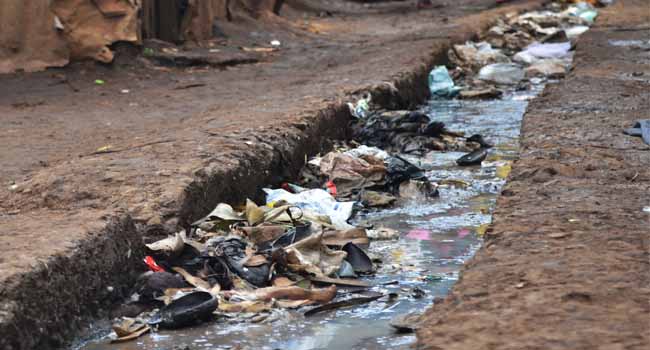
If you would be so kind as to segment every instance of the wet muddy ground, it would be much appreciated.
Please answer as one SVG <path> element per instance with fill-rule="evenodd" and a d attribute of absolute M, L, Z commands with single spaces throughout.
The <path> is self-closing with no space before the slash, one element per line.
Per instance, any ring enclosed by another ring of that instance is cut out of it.
<path fill-rule="evenodd" d="M 520 159 L 515 163 L 509 180 L 500 198 L 483 246 L 462 270 L 462 277 L 445 300 L 430 310 L 418 335 L 418 349 L 648 349 L 650 345 L 650 239 L 650 215 L 643 210 L 650 205 L 650 147 L 640 139 L 623 134 L 622 130 L 640 119 L 647 119 L 650 106 L 650 52 L 638 43 L 650 39 L 648 1 L 620 1 L 602 10 L 595 26 L 579 39 L 574 61 L 574 69 L 568 77 L 557 84 L 548 85 L 545 91 L 530 104 L 523 122 Z"/>
<path fill-rule="evenodd" d="M 309 307 L 294 311 L 277 311 L 258 323 L 254 323 L 244 317 L 226 319 L 196 327 L 177 331 L 160 331 L 125 344 L 107 344 L 108 325 L 97 325 L 96 338 L 72 347 L 79 350 L 171 349 L 175 346 L 188 346 L 192 349 L 285 349 L 306 350 L 329 349 L 409 349 L 415 341 L 415 335 L 398 335 L 389 323 L 397 315 L 423 311 L 437 299 L 445 297 L 457 279 L 459 270 L 480 246 L 498 195 L 509 172 L 510 165 L 517 156 L 520 125 L 529 100 L 541 91 L 543 85 L 531 85 L 528 91 L 509 91 L 502 99 L 474 101 L 433 99 L 420 109 L 445 124 L 451 130 L 463 131 L 467 134 L 481 134 L 496 146 L 482 166 L 458 167 L 454 161 L 464 153 L 456 152 L 432 152 L 423 157 L 407 157 L 425 170 L 429 180 L 443 184 L 439 189 L 440 197 L 426 202 L 403 201 L 389 209 L 376 209 L 358 213 L 352 224 L 397 229 L 401 235 L 400 240 L 371 242 L 369 253 L 382 261 L 375 275 L 363 278 L 375 286 L 366 292 L 341 289 L 339 300 L 374 292 L 398 295 L 393 298 L 385 297 L 374 302 L 306 317 L 301 314 Z"/>

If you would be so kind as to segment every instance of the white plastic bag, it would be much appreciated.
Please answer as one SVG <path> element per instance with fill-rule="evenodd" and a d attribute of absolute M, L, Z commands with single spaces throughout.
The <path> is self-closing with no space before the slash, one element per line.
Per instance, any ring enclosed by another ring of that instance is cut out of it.
<path fill-rule="evenodd" d="M 367 155 L 375 157 L 379 159 L 384 160 L 390 156 L 387 152 L 376 147 L 371 147 L 364 145 L 359 146 L 359 147 L 349 150 L 344 153 L 358 158 L 362 156 Z"/>
<path fill-rule="evenodd" d="M 525 74 L 522 68 L 518 64 L 504 63 L 489 64 L 481 69 L 478 74 L 478 79 L 497 84 L 516 84 L 522 80 Z"/>
<path fill-rule="evenodd" d="M 355 228 L 346 222 L 352 214 L 354 202 L 337 202 L 327 191 L 320 189 L 312 189 L 296 194 L 291 193 L 283 189 L 271 189 L 265 188 L 263 189 L 267 196 L 266 198 L 267 204 L 283 200 L 289 204 L 294 205 L 305 211 L 320 215 L 325 215 L 329 217 L 334 228 L 338 230 L 342 230 Z"/>
<path fill-rule="evenodd" d="M 540 59 L 549 58 L 561 58 L 566 57 L 570 55 L 571 44 L 570 42 L 558 43 L 541 43 L 535 42 L 528 46 L 522 53 L 528 54 Z"/>

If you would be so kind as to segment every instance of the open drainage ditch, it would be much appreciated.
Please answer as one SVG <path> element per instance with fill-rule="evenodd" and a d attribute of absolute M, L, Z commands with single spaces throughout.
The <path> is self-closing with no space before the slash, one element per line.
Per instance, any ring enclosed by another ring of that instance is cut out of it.
<path fill-rule="evenodd" d="M 400 240 L 373 241 L 368 251 L 383 261 L 375 275 L 361 278 L 374 286 L 370 291 L 400 294 L 395 300 L 381 299 L 372 303 L 306 317 L 298 310 L 271 316 L 267 321 L 259 324 L 242 321 L 210 323 L 177 331 L 161 331 L 139 338 L 133 343 L 109 344 L 107 325 L 96 325 L 101 329 L 97 338 L 76 348 L 87 350 L 100 350 L 161 349 L 187 346 L 191 349 L 224 349 L 240 347 L 246 349 L 408 349 L 415 339 L 415 335 L 396 334 L 389 323 L 394 316 L 428 308 L 436 297 L 444 297 L 457 279 L 460 268 L 474 253 L 481 243 L 480 237 L 491 220 L 491 214 L 511 163 L 517 156 L 520 123 L 528 102 L 542 89 L 544 85 L 531 85 L 529 90 L 508 92 L 502 99 L 479 101 L 445 100 L 434 99 L 422 107 L 422 111 L 445 123 L 450 129 L 482 134 L 496 146 L 482 166 L 460 167 L 454 162 L 463 152 L 431 153 L 426 157 L 408 159 L 426 170 L 426 176 L 431 181 L 450 184 L 439 186 L 440 197 L 424 202 L 404 201 L 388 209 L 375 209 L 357 214 L 351 223 L 391 228 L 400 231 Z"/>
<path fill-rule="evenodd" d="M 306 311 L 314 309 L 317 305 L 303 306 L 295 308 L 273 308 L 258 312 L 237 313 L 229 315 L 222 313 L 213 321 L 177 330 L 155 330 L 129 342 L 110 343 L 114 337 L 108 323 L 99 322 L 95 324 L 92 338 L 78 341 L 73 348 L 81 350 L 192 349 L 409 349 L 415 341 L 415 335 L 396 332 L 390 323 L 399 315 L 423 311 L 439 298 L 445 296 L 458 278 L 460 269 L 481 245 L 481 237 L 490 223 L 497 198 L 518 152 L 519 130 L 528 102 L 541 92 L 547 80 L 530 78 L 508 87 L 500 87 L 502 95 L 497 99 L 474 100 L 435 98 L 419 109 L 433 121 L 444 123 L 445 129 L 469 135 L 479 134 L 494 146 L 480 165 L 458 166 L 456 160 L 468 152 L 432 151 L 418 156 L 406 154 L 400 155 L 423 170 L 427 180 L 438 185 L 439 197 L 427 199 L 398 198 L 395 205 L 385 208 L 365 208 L 357 211 L 349 221 L 352 226 L 394 229 L 399 233 L 399 238 L 391 240 L 373 240 L 366 250 L 373 259 L 376 269 L 373 274 L 360 276 L 359 280 L 369 283 L 370 287 L 361 289 L 339 286 L 335 301 L 374 295 L 382 297 L 370 302 L 309 315 Z M 522 18 L 535 23 L 535 18 L 547 18 L 557 16 L 536 12 Z M 568 57 L 563 63 L 571 63 Z M 470 76 L 463 79 L 469 83 Z"/>

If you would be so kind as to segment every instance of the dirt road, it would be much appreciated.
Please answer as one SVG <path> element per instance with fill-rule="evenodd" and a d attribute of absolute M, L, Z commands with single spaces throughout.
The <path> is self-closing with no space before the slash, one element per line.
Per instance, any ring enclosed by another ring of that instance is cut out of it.
<path fill-rule="evenodd" d="M 123 54 L 112 67 L 83 64 L 36 74 L 18 74 L 0 77 L 0 112 L 3 126 L 0 132 L 0 228 L 0 349 L 46 349 L 58 346 L 86 320 L 123 295 L 138 268 L 142 235 L 167 232 L 206 214 L 218 201 L 235 202 L 257 194 L 261 185 L 275 182 L 299 169 L 306 155 L 320 151 L 326 138 L 345 136 L 349 114 L 344 103 L 370 88 L 380 104 L 387 101 L 402 106 L 419 104 L 427 97 L 426 76 L 431 67 L 445 56 L 449 43 L 468 40 L 498 16 L 512 10 L 537 7 L 542 1 L 520 1 L 496 9 L 493 0 L 463 0 L 417 12 L 413 2 L 380 2 L 368 6 L 335 0 L 330 11 L 311 13 L 290 9 L 279 18 L 231 26 L 229 39 L 215 54 L 241 51 L 239 47 L 268 46 L 269 40 L 280 40 L 280 51 L 256 55 L 258 63 L 232 66 L 176 68 L 153 67 L 136 56 Z"/>
<path fill-rule="evenodd" d="M 650 119 L 650 57 L 646 42 L 650 36 L 648 1 L 621 1 L 602 11 L 596 26 L 579 39 L 573 71 L 563 82 L 548 86 L 540 98 L 532 102 L 524 118 L 521 159 L 514 165 L 510 180 L 498 202 L 493 225 L 488 232 L 485 245 L 464 269 L 461 279 L 447 298 L 428 311 L 418 338 L 418 349 L 650 349 L 650 166 L 650 148 L 639 139 L 621 133 L 637 119 Z M 639 46 L 639 40 L 645 41 L 645 48 Z"/>

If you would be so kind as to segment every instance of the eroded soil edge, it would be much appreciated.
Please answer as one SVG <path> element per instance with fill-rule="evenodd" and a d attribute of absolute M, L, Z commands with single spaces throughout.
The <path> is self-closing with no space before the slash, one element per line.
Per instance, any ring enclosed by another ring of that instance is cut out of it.
<path fill-rule="evenodd" d="M 596 25 L 579 40 L 572 74 L 558 84 L 549 84 L 542 95 L 530 104 L 523 123 L 521 159 L 515 163 L 508 182 L 497 204 L 493 224 L 487 233 L 485 244 L 462 270 L 461 277 L 449 296 L 427 312 L 418 333 L 418 349 L 647 349 L 650 345 L 650 238 L 650 217 L 647 211 L 650 204 L 650 148 L 637 138 L 624 135 L 621 129 L 632 126 L 635 120 L 648 118 L 650 107 L 650 63 L 647 50 L 623 40 L 647 41 L 650 18 L 647 1 L 621 1 L 602 11 Z"/>
<path fill-rule="evenodd" d="M 52 257 L 45 263 L 35 264 L 30 272 L 9 277 L 1 287 L 0 324 L 0 348 L 5 349 L 49 349 L 61 346 L 82 328 L 88 320 L 105 312 L 107 307 L 125 295 L 124 287 L 132 284 L 140 266 L 142 241 L 144 235 L 164 234 L 204 215 L 219 202 L 238 202 L 248 197 L 255 198 L 261 186 L 276 183 L 282 178 L 291 177 L 300 169 L 307 155 L 312 155 L 327 147 L 327 140 L 347 137 L 349 113 L 344 101 L 336 101 L 325 109 L 315 110 L 305 109 L 299 122 L 288 127 L 264 129 L 250 136 L 256 140 L 248 150 L 237 153 L 236 158 L 222 160 L 227 166 L 207 167 L 198 172 L 177 201 L 178 205 L 166 211 L 164 224 L 147 224 L 134 220 L 127 214 L 114 213 L 105 217 L 106 226 L 90 230 L 88 236 L 75 244 L 66 253 Z M 437 40 L 434 49 L 423 57 L 423 62 L 404 68 L 404 72 L 392 78 L 392 84 L 381 84 L 367 89 L 374 95 L 374 102 L 383 107 L 398 108 L 412 107 L 425 101 L 428 96 L 427 75 L 434 65 L 444 63 L 449 44 L 469 40 L 489 25 L 497 16 L 514 9 L 506 7 L 498 10 L 485 12 L 475 18 L 469 18 L 446 40 Z M 524 10 L 538 6 L 539 2 L 528 2 L 517 9 Z"/>

